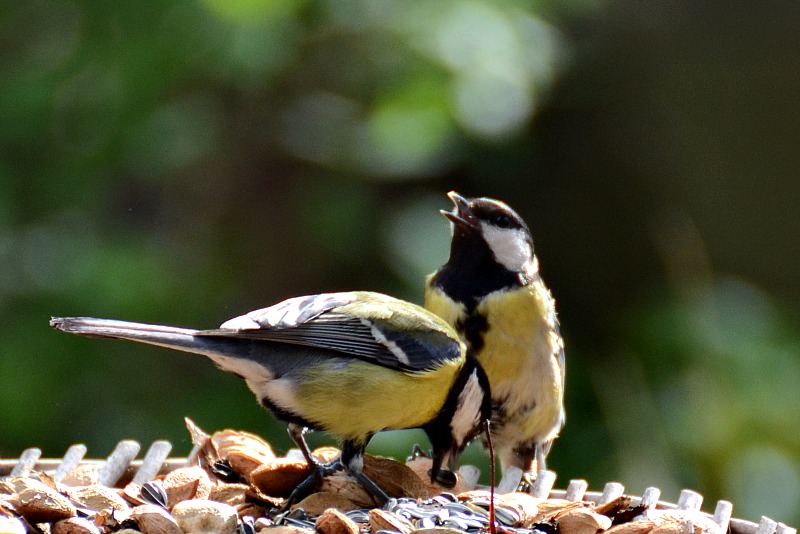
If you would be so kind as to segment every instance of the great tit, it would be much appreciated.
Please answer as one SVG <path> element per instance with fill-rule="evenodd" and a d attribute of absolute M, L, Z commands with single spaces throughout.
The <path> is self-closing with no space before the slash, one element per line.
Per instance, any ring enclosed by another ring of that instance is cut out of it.
<path fill-rule="evenodd" d="M 310 490 L 319 478 L 342 468 L 352 475 L 379 501 L 385 502 L 389 496 L 363 472 L 363 452 L 374 433 L 384 430 L 422 428 L 432 443 L 431 480 L 454 484 L 454 474 L 441 468 L 445 457 L 453 470 L 464 447 L 479 433 L 491 414 L 489 386 L 484 372 L 449 325 L 438 317 L 416 305 L 381 294 L 369 292 L 344 292 L 298 297 L 226 321 L 218 329 L 198 330 L 93 318 L 52 318 L 50 324 L 57 329 L 78 335 L 126 339 L 206 356 L 223 370 L 242 377 L 262 405 L 288 424 L 289 435 L 301 450 L 312 472 L 288 499 L 292 502 Z M 342 452 L 338 460 L 320 465 L 311 455 L 303 435 L 306 429 L 322 430 L 342 440 Z"/>
<path fill-rule="evenodd" d="M 452 191 L 448 195 L 456 207 L 451 211 L 441 211 L 451 222 L 452 237 L 449 260 L 426 280 L 425 308 L 443 318 L 456 329 L 485 370 L 490 382 L 493 412 L 492 419 L 492 437 L 504 474 L 510 466 L 519 467 L 528 480 L 538 471 L 546 469 L 546 457 L 564 422 L 565 355 L 554 300 L 541 278 L 530 232 L 522 218 L 505 203 L 489 198 L 465 198 Z"/>

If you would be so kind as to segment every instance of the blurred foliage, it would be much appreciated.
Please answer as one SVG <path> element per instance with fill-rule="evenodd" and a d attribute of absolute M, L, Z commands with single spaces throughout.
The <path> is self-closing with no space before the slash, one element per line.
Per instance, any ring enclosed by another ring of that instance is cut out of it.
<path fill-rule="evenodd" d="M 281 449 L 290 445 L 282 426 L 260 410 L 240 381 L 191 356 L 119 342 L 80 339 L 48 329 L 49 315 L 87 315 L 203 327 L 298 294 L 361 287 L 421 301 L 423 277 L 446 259 L 448 226 L 438 213 L 449 190 L 504 199 L 521 211 L 533 230 L 544 276 L 557 298 L 568 350 L 568 422 L 549 463 L 561 480 L 586 478 L 594 489 L 618 479 L 634 493 L 657 484 L 673 502 L 683 486 L 735 502 L 735 516 L 800 522 L 800 428 L 797 424 L 800 368 L 798 201 L 800 195 L 799 4 L 670 0 L 666 2 L 424 0 L 147 0 L 124 5 L 95 1 L 36 0 L 0 6 L 0 455 L 8 458 L 33 445 L 56 457 L 71 443 L 85 442 L 94 457 L 103 457 L 119 439 L 171 439 L 180 455 L 190 448 L 181 418 L 188 415 L 209 431 L 229 426 L 263 433 Z M 403 456 L 420 433 L 378 435 L 371 450 Z M 475 446 L 464 460 L 486 466 L 483 453 Z"/>

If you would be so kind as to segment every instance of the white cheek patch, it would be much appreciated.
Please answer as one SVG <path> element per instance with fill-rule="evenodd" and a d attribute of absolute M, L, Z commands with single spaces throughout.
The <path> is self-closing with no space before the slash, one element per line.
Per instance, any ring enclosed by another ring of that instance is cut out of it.
<path fill-rule="evenodd" d="M 484 239 L 489 246 L 497 262 L 504 266 L 507 269 L 514 272 L 523 272 L 526 268 L 527 264 L 531 262 L 533 256 L 533 252 L 525 231 L 521 229 L 517 229 L 499 228 L 495 226 L 484 224 L 481 229 Z"/>

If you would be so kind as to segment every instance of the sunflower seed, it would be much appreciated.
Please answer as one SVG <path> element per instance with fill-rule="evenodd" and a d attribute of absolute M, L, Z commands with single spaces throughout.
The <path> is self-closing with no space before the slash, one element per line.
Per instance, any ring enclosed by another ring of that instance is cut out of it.
<path fill-rule="evenodd" d="M 441 524 L 446 527 L 456 528 L 465 531 L 469 528 L 465 521 L 455 516 L 452 516 Z"/>
<path fill-rule="evenodd" d="M 160 481 L 152 480 L 145 483 L 141 486 L 141 496 L 143 500 L 151 504 L 159 505 L 164 508 L 167 508 L 168 497 L 165 489 Z"/>
<path fill-rule="evenodd" d="M 357 523 L 369 523 L 369 517 L 368 510 L 364 509 L 355 509 L 344 513 L 350 519 Z"/>
<path fill-rule="evenodd" d="M 481 506 L 481 503 L 477 502 L 470 502 L 464 504 L 471 509 L 473 513 L 484 518 L 488 520 L 488 514 L 489 516 L 488 508 L 489 504 L 487 500 L 485 508 Z"/>
<path fill-rule="evenodd" d="M 434 528 L 438 525 L 432 518 L 426 517 L 418 520 L 414 525 L 419 529 L 427 529 Z"/>
<path fill-rule="evenodd" d="M 470 514 L 473 512 L 469 507 L 462 503 L 458 502 L 453 502 L 444 504 L 444 508 L 450 511 L 461 512 L 461 513 Z"/>
<path fill-rule="evenodd" d="M 255 526 L 255 522 L 252 516 L 246 516 L 242 517 L 240 526 L 239 527 L 239 532 L 242 534 L 256 534 Z"/>
<path fill-rule="evenodd" d="M 495 505 L 495 513 L 497 520 L 503 524 L 508 526 L 512 526 L 519 522 L 520 518 L 519 514 L 512 509 L 504 506 L 499 506 Z"/>

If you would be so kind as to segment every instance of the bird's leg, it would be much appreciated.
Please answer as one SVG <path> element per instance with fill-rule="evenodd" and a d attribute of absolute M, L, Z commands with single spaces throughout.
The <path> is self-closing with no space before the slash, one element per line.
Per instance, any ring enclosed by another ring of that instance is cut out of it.
<path fill-rule="evenodd" d="M 333 473 L 341 468 L 340 457 L 328 463 L 321 464 L 313 457 L 304 438 L 307 428 L 291 423 L 288 426 L 288 432 L 291 438 L 300 450 L 309 467 L 309 474 L 292 492 L 282 507 L 282 510 L 286 510 L 294 503 L 306 496 L 313 488 L 320 479 Z"/>
<path fill-rule="evenodd" d="M 549 446 L 552 442 L 546 443 L 538 443 L 535 445 L 536 457 L 536 470 L 537 474 L 547 469 L 546 464 L 546 456 L 549 451 L 550 446 Z"/>
<path fill-rule="evenodd" d="M 370 478 L 363 472 L 364 458 L 364 445 L 350 441 L 346 441 L 343 445 L 340 461 L 343 468 L 352 476 L 357 479 L 366 490 L 382 505 L 389 501 L 389 496 Z M 364 442 L 368 442 L 368 437 Z"/>
<path fill-rule="evenodd" d="M 457 458 L 451 451 L 447 453 L 446 461 L 448 468 L 442 468 L 440 464 L 444 463 L 445 457 L 437 457 L 434 454 L 432 468 L 428 475 L 436 475 L 431 477 L 433 481 L 446 488 L 453 488 L 457 482 L 457 478 L 455 473 L 457 469 Z"/>
<path fill-rule="evenodd" d="M 537 473 L 534 467 L 534 462 L 537 455 L 537 444 L 532 442 L 519 443 L 510 451 L 506 450 L 505 453 L 501 453 L 500 456 L 502 471 L 502 477 L 497 487 L 500 492 L 504 493 L 516 491 L 528 492 L 532 484 L 536 477 Z"/>
<path fill-rule="evenodd" d="M 293 423 L 288 423 L 287 430 L 293 442 L 297 445 L 310 468 L 320 465 L 312 455 L 305 440 L 304 436 L 308 429 L 307 428 Z"/>
<path fill-rule="evenodd" d="M 546 461 L 546 457 L 552 444 L 552 441 L 541 443 L 535 443 L 531 452 L 526 458 L 524 463 L 525 467 L 517 490 L 522 492 L 529 493 L 532 489 L 534 483 L 539 477 L 539 475 L 547 470 Z"/>
<path fill-rule="evenodd" d="M 432 467 L 428 474 L 433 481 L 447 488 L 453 488 L 457 481 L 455 473 L 457 467 L 455 457 L 451 455 L 447 461 L 449 469 L 442 469 L 441 466 L 444 462 L 444 456 L 438 455 L 432 451 L 426 452 L 417 444 L 414 444 L 411 455 L 407 458 L 406 462 L 420 458 L 428 458 L 432 460 Z"/>

